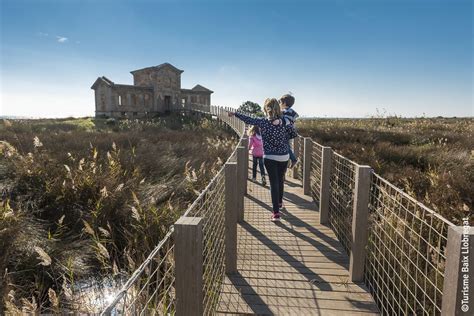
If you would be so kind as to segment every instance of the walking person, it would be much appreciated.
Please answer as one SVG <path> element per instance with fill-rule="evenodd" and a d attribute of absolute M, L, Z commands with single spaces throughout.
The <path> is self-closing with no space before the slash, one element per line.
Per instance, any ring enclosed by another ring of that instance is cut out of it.
<path fill-rule="evenodd" d="M 271 99 L 266 99 L 264 105 L 264 111 L 267 118 L 253 118 L 240 113 L 229 112 L 229 116 L 235 116 L 247 124 L 257 126 L 260 128 L 263 141 L 264 155 L 264 163 L 270 182 L 270 187 L 272 203 L 272 209 L 273 213 L 271 219 L 273 221 L 280 221 L 280 209 L 282 205 L 284 185 L 284 176 L 287 169 L 289 157 L 289 140 L 298 136 L 293 124 L 285 125 L 273 125 L 272 123 L 275 119 L 282 118 L 282 115 L 278 101 L 274 98 Z"/>
<path fill-rule="evenodd" d="M 263 149 L 263 140 L 260 132 L 260 128 L 257 126 L 251 126 L 248 133 L 249 135 L 249 149 L 252 153 L 253 161 L 252 175 L 253 175 L 252 179 L 255 183 L 257 174 L 257 165 L 260 167 L 262 185 L 266 187 L 265 169 L 263 159 L 264 152 Z"/>

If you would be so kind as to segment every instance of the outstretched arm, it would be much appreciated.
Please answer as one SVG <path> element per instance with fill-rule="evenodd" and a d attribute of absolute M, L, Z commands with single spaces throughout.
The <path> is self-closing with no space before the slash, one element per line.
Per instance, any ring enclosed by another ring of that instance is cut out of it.
<path fill-rule="evenodd" d="M 253 125 L 262 126 L 265 119 L 263 118 L 253 118 L 251 117 L 238 112 L 234 113 L 229 112 L 229 115 L 234 115 L 245 123 L 251 125 Z"/>

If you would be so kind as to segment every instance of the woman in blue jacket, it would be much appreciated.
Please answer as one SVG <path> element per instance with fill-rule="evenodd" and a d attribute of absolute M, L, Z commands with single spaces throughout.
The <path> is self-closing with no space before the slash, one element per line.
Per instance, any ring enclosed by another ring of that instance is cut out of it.
<path fill-rule="evenodd" d="M 274 120 L 282 117 L 282 115 L 278 101 L 273 98 L 271 99 L 266 99 L 264 105 L 264 111 L 267 118 L 253 118 L 240 113 L 229 112 L 229 116 L 235 116 L 247 124 L 259 126 L 263 140 L 264 154 L 264 162 L 270 182 L 273 214 L 272 221 L 280 221 L 280 209 L 282 204 L 284 189 L 284 176 L 287 169 L 289 157 L 289 140 L 298 136 L 294 127 L 292 124 L 284 126 L 271 124 Z"/>

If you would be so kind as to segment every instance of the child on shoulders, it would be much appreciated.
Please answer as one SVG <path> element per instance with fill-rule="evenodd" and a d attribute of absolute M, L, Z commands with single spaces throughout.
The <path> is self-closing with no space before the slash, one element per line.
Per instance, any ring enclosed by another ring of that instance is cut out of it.
<path fill-rule="evenodd" d="M 281 119 L 277 119 L 273 121 L 273 125 L 294 125 L 295 121 L 299 116 L 296 111 L 292 108 L 296 99 L 290 94 L 284 94 L 279 100 L 279 104 L 282 112 L 283 118 Z M 298 161 L 291 148 L 290 149 L 289 154 L 291 163 L 289 167 L 291 168 L 295 166 Z"/>

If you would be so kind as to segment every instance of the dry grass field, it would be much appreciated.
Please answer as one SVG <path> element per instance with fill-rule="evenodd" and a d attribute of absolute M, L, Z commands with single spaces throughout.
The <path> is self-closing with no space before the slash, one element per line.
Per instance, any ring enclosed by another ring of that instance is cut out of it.
<path fill-rule="evenodd" d="M 356 119 L 305 119 L 298 121 L 298 130 L 301 135 L 311 137 L 319 143 L 331 147 L 341 154 L 358 163 L 370 165 L 378 173 L 457 225 L 461 225 L 461 218 L 471 215 L 471 221 L 474 225 L 472 214 L 474 206 L 474 118 L 429 118 L 407 119 L 395 117 Z"/>
<path fill-rule="evenodd" d="M 0 190 L 2 197 L 0 208 L 0 281 L 1 295 L 0 310 L 13 312 L 28 311 L 56 312 L 71 310 L 84 310 L 84 306 L 77 306 L 82 284 L 93 283 L 92 277 L 99 281 L 106 276 L 126 276 L 138 266 L 162 238 L 170 226 L 196 197 L 228 157 L 236 141 L 232 133 L 209 119 L 194 119 L 174 115 L 148 121 L 111 121 L 90 119 L 40 120 L 3 120 L 0 124 Z"/>

